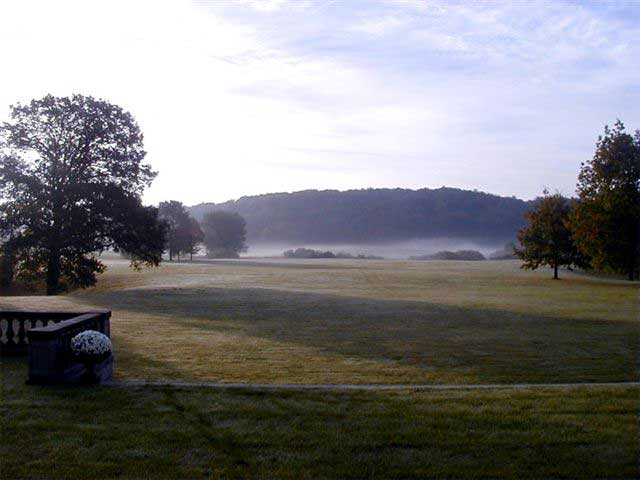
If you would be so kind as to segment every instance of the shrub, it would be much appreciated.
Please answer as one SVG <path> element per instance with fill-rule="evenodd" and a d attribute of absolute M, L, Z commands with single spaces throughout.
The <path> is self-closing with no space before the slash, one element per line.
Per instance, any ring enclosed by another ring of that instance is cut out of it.
<path fill-rule="evenodd" d="M 109 353 L 112 349 L 112 344 L 108 336 L 93 330 L 86 330 L 73 337 L 71 341 L 71 348 L 73 352 L 79 355 L 95 355 L 97 356 Z"/>
<path fill-rule="evenodd" d="M 430 254 L 426 255 L 409 257 L 412 260 L 456 260 L 477 261 L 486 260 L 485 256 L 481 252 L 473 250 L 460 250 L 455 252 L 449 251 L 441 251 L 434 254 Z"/>

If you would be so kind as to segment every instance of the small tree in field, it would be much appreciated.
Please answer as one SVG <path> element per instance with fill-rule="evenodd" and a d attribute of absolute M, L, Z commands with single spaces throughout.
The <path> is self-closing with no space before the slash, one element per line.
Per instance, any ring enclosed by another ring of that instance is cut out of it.
<path fill-rule="evenodd" d="M 95 255 L 109 248 L 125 250 L 130 254 L 133 266 L 156 265 L 160 262 L 164 241 L 164 230 L 159 222 L 156 208 L 143 206 L 140 198 L 142 191 L 154 180 L 155 174 L 143 161 L 145 156 L 142 133 L 132 116 L 117 106 L 88 96 L 56 97 L 49 95 L 41 99 L 11 107 L 10 120 L 0 126 L 0 231 L 11 240 L 11 251 L 17 275 L 39 279 L 46 278 L 47 294 L 57 294 L 61 289 L 61 280 L 82 287 L 93 285 L 105 267 Z"/>
<path fill-rule="evenodd" d="M 206 214 L 203 219 L 202 223 L 202 227 L 204 234 L 204 241 L 207 251 L 207 255 L 211 258 L 237 258 L 241 252 L 246 251 L 247 247 L 245 243 L 246 239 L 246 222 L 243 217 L 236 213 L 221 211 L 214 211 Z"/>
<path fill-rule="evenodd" d="M 159 217 L 164 220 L 167 226 L 166 245 L 169 255 L 169 260 L 173 260 L 174 255 L 180 258 L 180 253 L 188 251 L 189 234 L 191 226 L 189 214 L 182 203 L 178 201 L 172 200 L 159 203 Z"/>
<path fill-rule="evenodd" d="M 160 202 L 159 209 L 160 216 L 167 225 L 166 248 L 168 251 L 170 261 L 176 255 L 180 261 L 180 255 L 190 255 L 191 261 L 193 255 L 199 251 L 198 244 L 203 241 L 204 235 L 200 227 L 199 222 L 190 216 L 187 210 L 180 201 L 173 201 Z"/>
<path fill-rule="evenodd" d="M 574 265 L 585 266 L 585 261 L 578 253 L 573 242 L 570 230 L 567 225 L 571 208 L 570 200 L 559 194 L 549 195 L 545 190 L 545 196 L 538 200 L 537 205 L 525 215 L 529 224 L 518 233 L 519 246 L 514 249 L 517 256 L 524 261 L 522 268 L 533 269 L 546 265 L 553 269 L 553 278 L 558 279 L 558 268 L 563 265 L 569 266 Z"/>
<path fill-rule="evenodd" d="M 187 252 L 190 256 L 190 260 L 193 260 L 193 255 L 198 253 L 200 250 L 199 244 L 204 241 L 204 232 L 203 232 L 199 222 L 195 218 L 190 217 L 189 222 L 188 243 L 188 247 Z"/>

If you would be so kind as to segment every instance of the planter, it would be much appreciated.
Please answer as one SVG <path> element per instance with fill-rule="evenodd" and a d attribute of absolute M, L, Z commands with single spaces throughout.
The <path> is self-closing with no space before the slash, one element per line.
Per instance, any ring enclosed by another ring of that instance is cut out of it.
<path fill-rule="evenodd" d="M 79 379 L 79 383 L 86 384 L 99 384 L 111 380 L 113 369 L 113 356 L 111 352 L 107 352 L 98 355 L 76 354 L 75 356 L 76 360 L 84 366 L 83 372 Z"/>

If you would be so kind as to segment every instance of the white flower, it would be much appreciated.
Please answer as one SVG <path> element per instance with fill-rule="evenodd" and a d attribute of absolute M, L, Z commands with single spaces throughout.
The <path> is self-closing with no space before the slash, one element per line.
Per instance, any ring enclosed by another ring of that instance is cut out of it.
<path fill-rule="evenodd" d="M 73 337 L 71 341 L 71 350 L 77 354 L 92 355 L 100 355 L 112 351 L 112 345 L 109 337 L 99 332 L 91 330 L 86 330 Z"/>

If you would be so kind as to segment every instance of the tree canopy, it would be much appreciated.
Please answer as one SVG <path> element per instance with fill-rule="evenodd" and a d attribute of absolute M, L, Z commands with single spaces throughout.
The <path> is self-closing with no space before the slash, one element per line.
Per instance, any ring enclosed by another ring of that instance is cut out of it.
<path fill-rule="evenodd" d="M 207 251 L 207 256 L 214 258 L 237 258 L 241 252 L 246 251 L 246 222 L 243 217 L 236 213 L 218 210 L 206 214 L 203 219 L 202 224 L 202 228 L 204 232 L 204 241 Z"/>
<path fill-rule="evenodd" d="M 0 230 L 14 257 L 16 275 L 37 277 L 46 275 L 47 294 L 55 294 L 61 290 L 61 279 L 75 286 L 85 287 L 95 283 L 96 275 L 106 268 L 95 255 L 109 248 L 126 250 L 130 254 L 133 266 L 156 265 L 160 262 L 164 240 L 164 231 L 158 220 L 157 208 L 142 206 L 140 195 L 156 176 L 148 164 L 144 164 L 143 135 L 133 117 L 116 105 L 87 96 L 57 97 L 48 95 L 40 99 L 10 107 L 10 120 L 0 126 Z"/>
<path fill-rule="evenodd" d="M 617 121 L 613 128 L 605 127 L 604 135 L 599 137 L 594 156 L 590 161 L 582 164 L 577 186 L 579 202 L 571 218 L 571 225 L 579 250 L 589 256 L 595 268 L 615 272 L 626 273 L 630 280 L 636 279 L 640 262 L 640 131 L 636 131 L 634 135 L 627 133 L 622 122 Z"/>
<path fill-rule="evenodd" d="M 246 219 L 248 240 L 253 243 L 285 242 L 308 243 L 353 243 L 412 240 L 418 238 L 464 238 L 488 245 L 498 245 L 514 240 L 517 232 L 525 223 L 523 216 L 532 204 L 519 199 L 498 196 L 485 193 L 444 187 L 439 189 L 369 189 L 342 191 L 329 190 L 321 191 L 312 190 L 290 193 L 278 193 L 246 197 L 219 204 L 202 204 L 191 207 L 189 212 L 199 220 L 209 211 L 220 210 L 237 212 Z"/>

